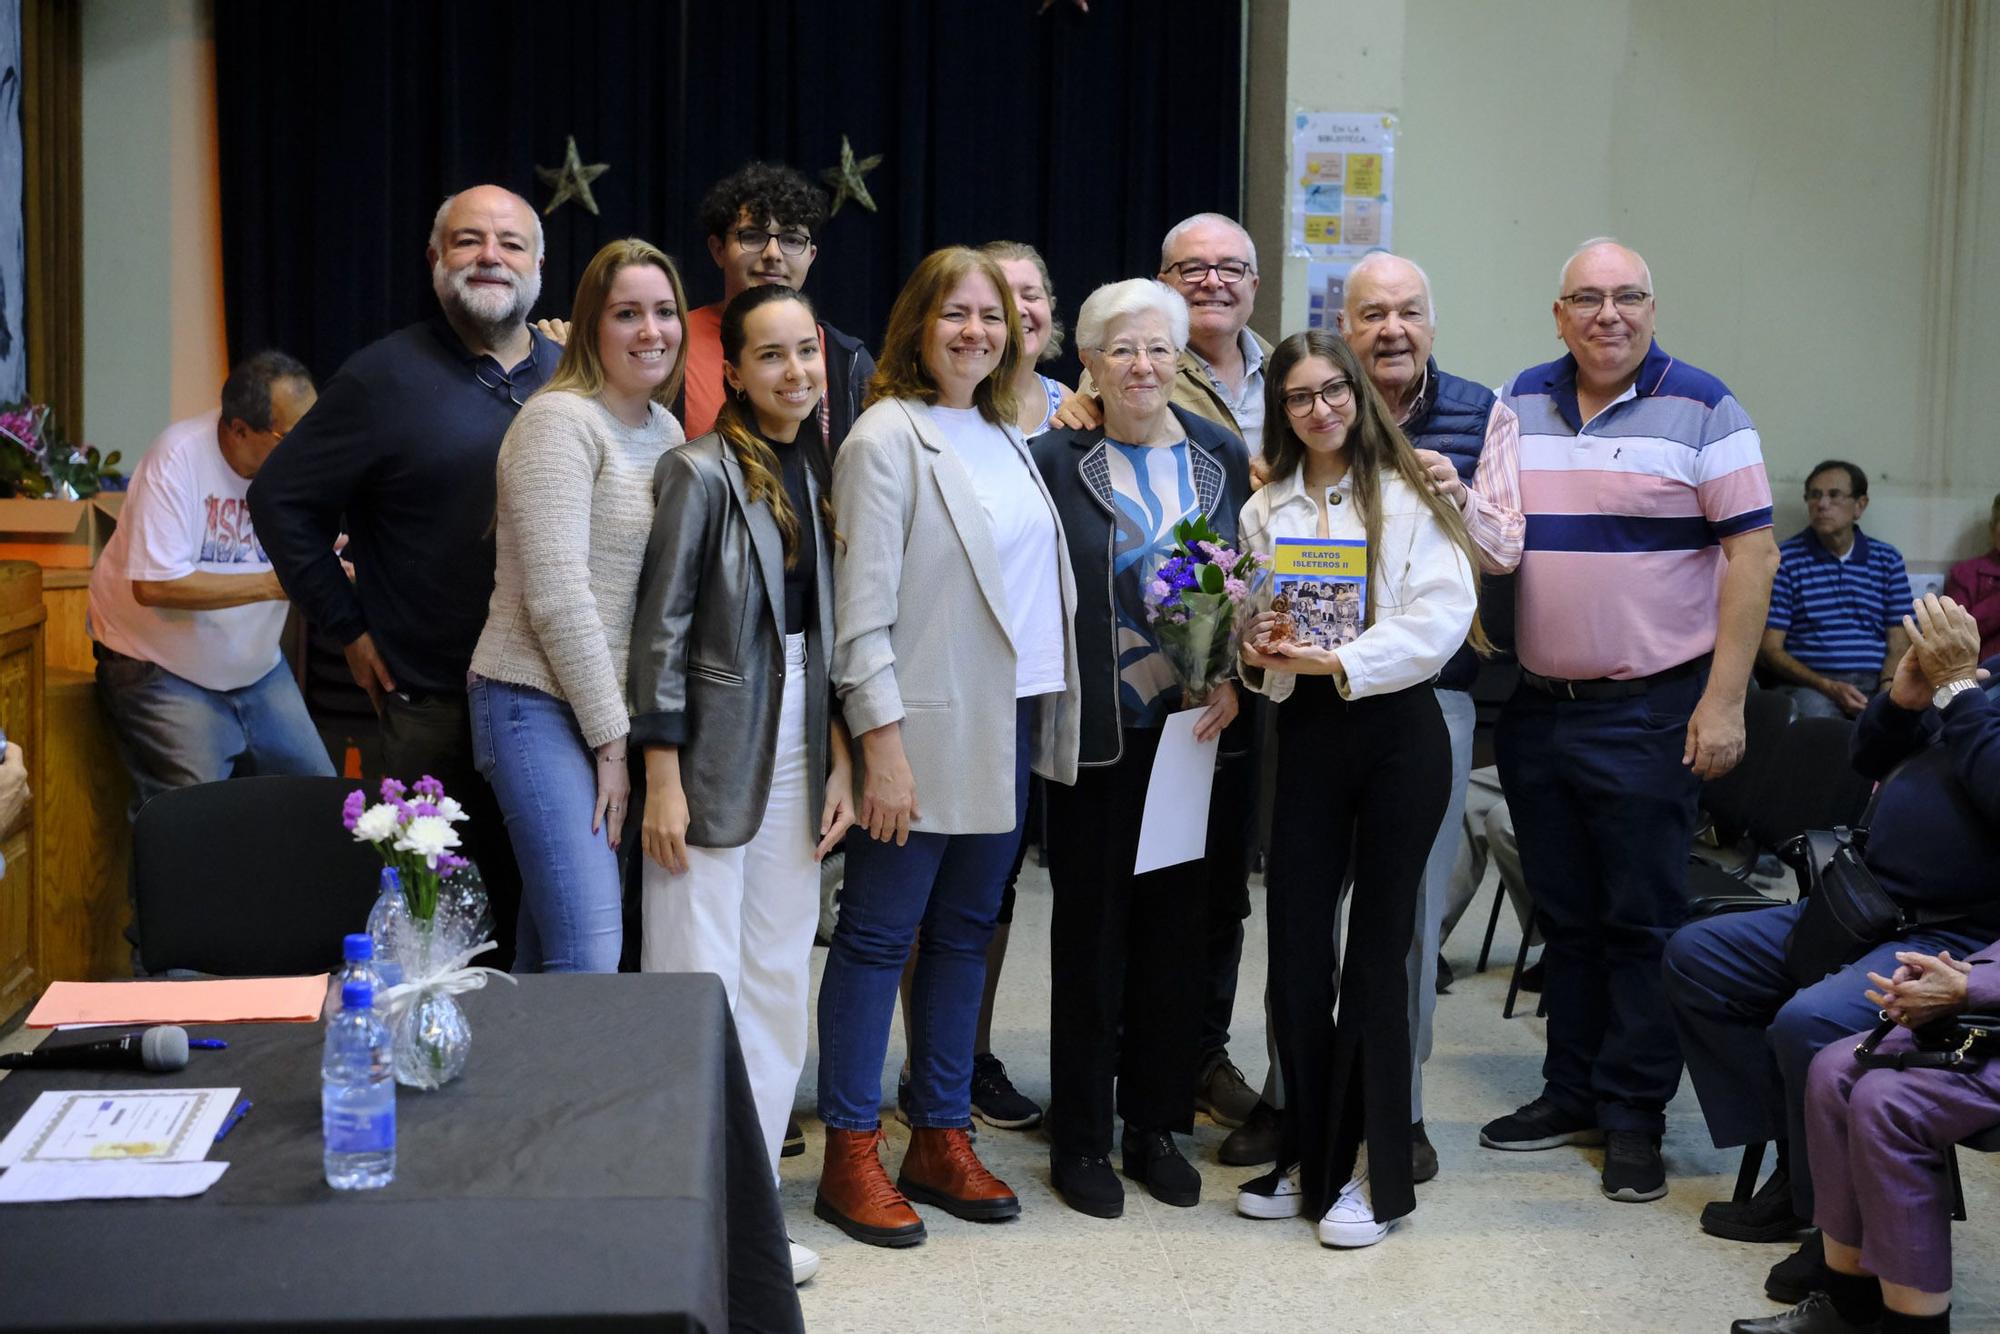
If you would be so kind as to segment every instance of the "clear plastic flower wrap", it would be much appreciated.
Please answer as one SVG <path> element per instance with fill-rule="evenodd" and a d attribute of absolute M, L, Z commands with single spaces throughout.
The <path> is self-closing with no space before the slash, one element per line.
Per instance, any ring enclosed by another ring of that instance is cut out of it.
<path fill-rule="evenodd" d="M 1203 701 L 1219 684 L 1235 675 L 1240 635 L 1250 613 L 1253 588 L 1268 564 L 1262 556 L 1227 546 L 1203 515 L 1176 525 L 1174 552 L 1159 566 L 1145 590 L 1147 617 L 1168 664 L 1194 704 Z"/>

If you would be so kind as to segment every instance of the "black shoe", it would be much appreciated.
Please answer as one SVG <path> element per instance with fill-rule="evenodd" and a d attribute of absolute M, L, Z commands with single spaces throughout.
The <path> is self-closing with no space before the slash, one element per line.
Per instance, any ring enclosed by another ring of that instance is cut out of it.
<path fill-rule="evenodd" d="M 1163 1131 L 1137 1131 L 1128 1127 L 1122 1137 L 1123 1171 L 1127 1177 L 1145 1184 L 1150 1194 L 1162 1203 L 1177 1207 L 1193 1207 L 1200 1202 L 1201 1177 L 1180 1152 L 1171 1133 Z"/>
<path fill-rule="evenodd" d="M 1214 1059 L 1205 1067 L 1197 1084 L 1195 1099 L 1196 1111 L 1208 1114 L 1215 1123 L 1229 1129 L 1239 1128 L 1248 1118 L 1260 1100 L 1257 1092 L 1249 1088 L 1241 1072 L 1225 1054 Z"/>
<path fill-rule="evenodd" d="M 1789 1171 L 1779 1167 L 1749 1200 L 1739 1203 L 1732 1200 L 1709 1202 L 1699 1215 L 1701 1230 L 1715 1237 L 1742 1242 L 1759 1243 L 1796 1241 L 1812 1225 L 1793 1212 Z"/>
<path fill-rule="evenodd" d="M 1226 1165 L 1242 1167 L 1276 1163 L 1282 1131 L 1281 1113 L 1260 1100 L 1242 1126 L 1230 1133 L 1219 1147 L 1217 1160 Z"/>
<path fill-rule="evenodd" d="M 1877 1320 L 1858 1325 L 1842 1318 L 1827 1294 L 1815 1291 L 1810 1293 L 1790 1310 L 1776 1316 L 1735 1320 L 1731 1326 L 1731 1334 L 1876 1334 L 1880 1327 Z"/>
<path fill-rule="evenodd" d="M 1455 974 L 1440 952 L 1437 958 L 1435 989 L 1437 995 L 1447 994 L 1455 981 Z"/>
<path fill-rule="evenodd" d="M 1607 1198 L 1621 1202 L 1649 1202 L 1665 1196 L 1668 1191 L 1658 1137 L 1646 1132 L 1612 1131 L 1607 1134 L 1606 1156 L 1602 1176 L 1602 1190 Z"/>
<path fill-rule="evenodd" d="M 1569 1144 L 1592 1146 L 1603 1143 L 1603 1133 L 1591 1117 L 1570 1115 L 1559 1110 L 1545 1097 L 1538 1097 L 1515 1112 L 1487 1123 L 1480 1131 L 1479 1140 L 1484 1147 L 1513 1151 L 1541 1150 Z"/>
<path fill-rule="evenodd" d="M 978 1118 L 997 1128 L 1029 1129 L 1043 1121 L 1043 1111 L 1040 1106 L 1016 1090 L 1008 1076 L 1003 1062 L 991 1054 L 974 1054 L 971 1087 L 971 1109 Z"/>
<path fill-rule="evenodd" d="M 1107 1157 L 1099 1155 L 1069 1154 L 1053 1149 L 1051 1155 L 1052 1184 L 1057 1194 L 1071 1209 L 1099 1218 L 1117 1218 L 1123 1213 L 1124 1191 Z"/>
<path fill-rule="evenodd" d="M 1412 1150 L 1412 1179 L 1414 1184 L 1422 1184 L 1435 1178 L 1439 1172 L 1438 1155 L 1427 1135 L 1422 1120 L 1413 1123 L 1411 1134 Z"/>
<path fill-rule="evenodd" d="M 802 1155 L 805 1150 L 805 1135 L 795 1116 L 788 1119 L 780 1157 L 787 1158 Z"/>
<path fill-rule="evenodd" d="M 1796 1304 L 1803 1302 L 1811 1292 L 1824 1289 L 1826 1284 L 1823 1242 L 1820 1232 L 1815 1228 L 1797 1251 L 1771 1268 L 1763 1288 L 1770 1299 L 1781 1303 Z"/>
<path fill-rule="evenodd" d="M 1537 962 L 1523 970 L 1519 983 L 1521 991 L 1539 993 L 1544 989 L 1544 966 L 1541 960 Z"/>

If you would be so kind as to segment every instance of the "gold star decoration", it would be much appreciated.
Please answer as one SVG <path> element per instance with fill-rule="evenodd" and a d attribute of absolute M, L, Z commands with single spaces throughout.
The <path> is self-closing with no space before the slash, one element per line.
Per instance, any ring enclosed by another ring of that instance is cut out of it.
<path fill-rule="evenodd" d="M 535 170 L 543 183 L 555 187 L 555 194 L 543 210 L 545 217 L 565 202 L 573 199 L 595 216 L 599 212 L 590 188 L 591 183 L 609 169 L 607 164 L 582 164 L 574 138 L 572 134 L 567 137 L 565 158 L 561 166 L 554 168 L 537 166 Z"/>
<path fill-rule="evenodd" d="M 879 166 L 884 159 L 878 153 L 857 161 L 847 136 L 843 135 L 841 143 L 841 160 L 838 166 L 825 169 L 821 172 L 821 179 L 835 189 L 829 216 L 837 214 L 844 201 L 851 198 L 860 206 L 872 212 L 878 212 L 877 206 L 863 180 L 865 174 Z"/>

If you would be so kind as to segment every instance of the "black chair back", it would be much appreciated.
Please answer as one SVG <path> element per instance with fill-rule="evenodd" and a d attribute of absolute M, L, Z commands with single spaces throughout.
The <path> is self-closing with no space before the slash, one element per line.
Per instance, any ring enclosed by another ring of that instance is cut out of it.
<path fill-rule="evenodd" d="M 326 971 L 339 967 L 343 935 L 363 930 L 378 891 L 381 861 L 371 845 L 356 842 L 342 824 L 341 805 L 358 783 L 340 778 L 274 776 L 236 778 L 162 793 L 143 806 L 134 825 L 133 875 L 141 960 L 149 973 L 183 970 L 225 976 L 286 975 Z"/>
<path fill-rule="evenodd" d="M 1715 827 L 1718 845 L 1727 848 L 1739 842 L 1749 830 L 1759 802 L 1768 796 L 1767 786 L 1777 760 L 1780 737 L 1794 720 L 1796 705 L 1790 695 L 1774 690 L 1750 689 L 1744 704 L 1745 752 L 1742 761 L 1726 775 L 1703 784 L 1700 805 Z"/>
<path fill-rule="evenodd" d="M 1855 824 L 1865 810 L 1872 784 L 1854 769 L 1850 757 L 1854 724 L 1846 719 L 1811 717 L 1795 720 L 1779 734 L 1771 768 L 1750 811 L 1749 832 L 1759 847 L 1773 851 L 1803 831 Z"/>

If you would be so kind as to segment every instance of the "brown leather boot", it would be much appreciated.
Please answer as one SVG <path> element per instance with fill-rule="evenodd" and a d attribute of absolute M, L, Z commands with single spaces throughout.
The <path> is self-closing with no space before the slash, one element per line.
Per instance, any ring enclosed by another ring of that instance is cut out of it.
<path fill-rule="evenodd" d="M 959 1218 L 974 1221 L 993 1221 L 1016 1218 L 1020 1211 L 1019 1201 L 1012 1191 L 984 1167 L 972 1148 L 966 1128 L 912 1128 L 910 1144 L 900 1168 L 897 1184 L 908 1197 L 940 1207 Z"/>
<path fill-rule="evenodd" d="M 891 1184 L 876 1150 L 882 1137 L 880 1130 L 850 1131 L 827 1127 L 824 1164 L 813 1213 L 860 1242 L 894 1249 L 924 1242 L 926 1233 L 924 1222 L 901 1192 Z"/>

